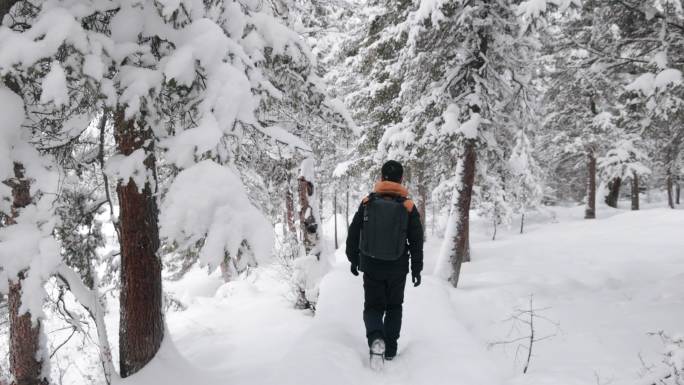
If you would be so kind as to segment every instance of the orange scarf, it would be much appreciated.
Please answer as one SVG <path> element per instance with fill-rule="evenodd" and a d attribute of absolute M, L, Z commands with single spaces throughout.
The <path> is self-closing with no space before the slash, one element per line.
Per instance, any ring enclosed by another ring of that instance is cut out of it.
<path fill-rule="evenodd" d="M 404 198 L 408 197 L 408 189 L 400 184 L 395 182 L 389 181 L 380 181 L 375 184 L 374 188 L 374 192 L 380 194 L 385 194 L 399 196 Z"/>

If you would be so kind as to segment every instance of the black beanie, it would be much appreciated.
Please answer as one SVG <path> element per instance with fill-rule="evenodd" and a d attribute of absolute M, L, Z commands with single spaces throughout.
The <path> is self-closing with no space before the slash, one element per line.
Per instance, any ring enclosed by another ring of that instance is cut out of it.
<path fill-rule="evenodd" d="M 394 160 L 390 160 L 385 163 L 382 167 L 381 171 L 382 177 L 381 175 L 382 180 L 390 181 L 400 183 L 403 175 L 403 169 L 402 165 L 398 162 Z"/>

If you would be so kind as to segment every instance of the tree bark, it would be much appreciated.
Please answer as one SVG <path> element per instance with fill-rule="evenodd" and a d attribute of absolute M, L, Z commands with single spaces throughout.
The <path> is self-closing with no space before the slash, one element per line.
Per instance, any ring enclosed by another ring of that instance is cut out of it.
<path fill-rule="evenodd" d="M 318 206 L 319 212 L 319 218 L 321 221 L 322 224 L 323 220 L 323 197 L 323 190 L 321 184 L 319 184 L 318 187 L 319 207 Z"/>
<path fill-rule="evenodd" d="M 334 227 L 334 231 L 335 249 L 337 250 L 339 246 L 338 243 L 338 235 L 337 214 L 337 192 L 336 190 L 332 193 L 334 193 L 333 200 L 333 213 Z"/>
<path fill-rule="evenodd" d="M 427 195 L 427 187 L 426 189 L 424 174 L 422 169 L 420 169 L 417 175 L 417 189 L 418 195 L 417 208 L 421 219 L 423 232 L 423 236 L 425 237 L 426 231 L 426 217 Z"/>
<path fill-rule="evenodd" d="M 22 315 L 19 314 L 22 298 L 22 287 L 21 282 L 25 278 L 23 272 L 14 280 L 10 280 L 9 285 L 8 303 L 10 334 L 10 372 L 14 380 L 13 385 L 37 385 L 48 384 L 48 380 L 43 374 L 43 361 L 39 357 L 41 334 L 41 320 L 37 319 L 35 325 L 32 321 L 31 314 L 27 312 Z M 25 177 L 23 164 L 14 163 L 14 179 L 10 183 L 13 198 L 11 215 L 6 224 L 11 225 L 16 224 L 15 219 L 19 214 L 19 209 L 26 207 L 31 203 L 30 188 L 30 181 Z"/>
<path fill-rule="evenodd" d="M 309 198 L 313 196 L 314 190 L 314 186 L 312 182 L 306 180 L 303 176 L 299 178 L 299 187 L 300 209 L 299 215 L 300 219 L 300 225 L 302 233 L 302 239 L 307 254 L 311 252 L 316 245 L 317 239 L 318 225 L 314 216 L 313 208 L 309 202 Z"/>
<path fill-rule="evenodd" d="M 639 178 L 636 172 L 633 172 L 631 184 L 631 210 L 635 210 L 633 211 L 639 210 L 640 201 L 639 198 Z"/>
<path fill-rule="evenodd" d="M 26 313 L 20 316 L 19 311 L 21 304 L 22 289 L 21 284 L 24 273 L 20 273 L 15 282 L 10 279 L 8 296 L 9 328 L 9 338 L 10 372 L 14 380 L 13 385 L 45 385 L 49 383 L 47 378 L 43 374 L 43 361 L 38 357 L 41 337 L 41 322 L 38 318 L 34 326 L 30 314 Z M 9 183 L 12 190 L 13 201 L 11 215 L 7 218 L 6 225 L 14 224 L 20 208 L 26 207 L 31 203 L 30 188 L 30 181 L 25 178 L 23 165 L 19 163 L 14 163 L 14 180 Z M 19 0 L 0 0 L 0 23 L 18 1 Z M 18 95 L 22 95 L 17 83 L 8 78 L 0 79 L 9 89 Z"/>
<path fill-rule="evenodd" d="M 675 202 L 678 206 L 680 204 L 681 188 L 679 181 L 679 179 L 678 177 L 675 183 L 675 191 L 676 191 L 675 195 L 676 197 Z"/>
<path fill-rule="evenodd" d="M 156 253 L 159 247 L 158 210 L 151 183 L 147 180 L 141 191 L 131 178 L 127 181 L 118 181 L 117 187 L 120 209 L 121 288 L 120 305 L 120 367 L 121 377 L 125 378 L 139 371 L 152 359 L 160 348 L 164 333 L 164 321 L 162 307 L 161 261 Z M 123 107 L 118 107 L 115 116 L 115 138 L 119 153 L 129 155 L 138 149 L 143 149 L 148 153 L 143 165 L 151 175 L 156 175 L 153 139 L 150 131 L 133 120 L 126 120 Z"/>
<path fill-rule="evenodd" d="M 4 16 L 8 14 L 10 10 L 18 1 L 19 0 L 0 0 L 0 22 L 1 24 L 4 17 Z"/>
<path fill-rule="evenodd" d="M 458 194 L 456 203 L 458 212 L 456 231 L 456 235 L 454 239 L 454 248 L 451 257 L 452 273 L 449 279 L 453 286 L 457 287 L 460 275 L 461 266 L 463 262 L 470 261 L 469 234 L 469 214 L 473 188 L 476 164 L 476 144 L 474 139 L 469 139 L 465 141 L 464 150 L 461 161 L 462 167 L 458 176 Z"/>
<path fill-rule="evenodd" d="M 37 358 L 40 347 L 41 323 L 39 319 L 34 326 L 29 312 L 19 316 L 19 309 L 21 305 L 22 288 L 21 281 L 24 277 L 22 273 L 16 281 L 11 281 L 9 285 L 9 293 L 8 297 L 10 321 L 10 370 L 14 380 L 13 385 L 39 385 L 48 384 L 48 380 L 43 375 L 43 361 Z"/>
<path fill-rule="evenodd" d="M 609 192 L 608 190 L 608 195 L 605 196 L 605 203 L 610 207 L 617 208 L 618 204 L 619 194 L 622 181 L 620 177 L 616 177 L 609 181 L 608 186 Z"/>
<path fill-rule="evenodd" d="M 345 207 L 345 221 L 346 229 L 348 229 L 350 225 L 349 220 L 349 213 L 350 197 L 350 193 L 349 188 L 350 190 L 348 179 L 346 184 L 345 199 L 346 200 Z"/>
<path fill-rule="evenodd" d="M 592 219 L 596 218 L 596 158 L 592 150 L 587 153 L 587 175 L 586 186 L 587 198 L 585 213 L 585 219 Z"/>
<path fill-rule="evenodd" d="M 673 189 L 673 175 L 671 169 L 668 168 L 667 172 L 666 173 L 666 183 L 668 199 L 668 206 L 673 209 L 675 208 L 674 204 Z"/>
<path fill-rule="evenodd" d="M 294 204 L 293 195 L 291 190 L 288 185 L 288 191 L 287 189 L 285 198 L 286 204 L 286 217 L 287 227 L 292 235 L 293 233 L 296 239 L 296 230 L 294 216 Z"/>

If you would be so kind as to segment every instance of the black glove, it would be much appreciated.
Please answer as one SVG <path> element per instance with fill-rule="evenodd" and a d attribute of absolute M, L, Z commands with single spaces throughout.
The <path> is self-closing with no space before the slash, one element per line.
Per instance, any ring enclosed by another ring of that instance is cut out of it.
<path fill-rule="evenodd" d="M 419 272 L 415 272 L 413 273 L 412 274 L 412 281 L 414 285 L 414 287 L 418 287 L 421 283 L 421 276 Z"/>
<path fill-rule="evenodd" d="M 351 273 L 355 276 L 359 276 L 358 265 L 352 264 L 350 269 Z"/>

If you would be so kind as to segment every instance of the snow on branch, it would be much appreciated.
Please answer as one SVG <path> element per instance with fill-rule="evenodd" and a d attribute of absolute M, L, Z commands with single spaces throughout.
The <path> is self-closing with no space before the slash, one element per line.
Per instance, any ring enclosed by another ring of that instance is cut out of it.
<path fill-rule="evenodd" d="M 179 173 L 169 188 L 161 206 L 160 227 L 160 235 L 177 244 L 180 249 L 189 249 L 201 244 L 199 254 L 201 263 L 213 269 L 223 263 L 225 258 L 248 258 L 248 256 L 239 254 L 245 251 L 243 243 L 247 244 L 255 263 L 264 263 L 271 257 L 274 240 L 273 227 L 260 210 L 251 203 L 243 184 L 238 174 L 229 167 L 220 165 L 210 160 L 205 160 Z"/>

